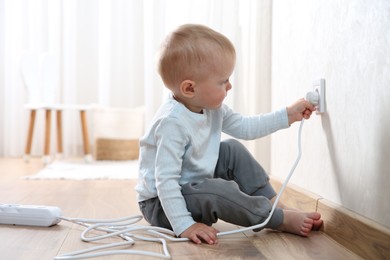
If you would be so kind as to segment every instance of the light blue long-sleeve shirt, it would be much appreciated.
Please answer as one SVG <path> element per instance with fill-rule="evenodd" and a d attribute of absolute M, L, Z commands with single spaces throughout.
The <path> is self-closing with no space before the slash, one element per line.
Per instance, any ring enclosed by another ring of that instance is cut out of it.
<path fill-rule="evenodd" d="M 259 138 L 272 133 L 280 129 L 289 127 L 286 108 L 271 113 L 253 116 L 244 116 L 231 110 L 228 106 L 223 104 L 219 109 L 211 110 L 203 110 L 203 114 L 193 113 L 182 104 L 178 102 L 171 95 L 159 109 L 146 133 L 140 140 L 140 160 L 138 184 L 135 189 L 138 193 L 138 201 L 143 201 L 152 198 L 159 197 L 165 213 L 173 228 L 175 234 L 179 235 L 195 223 L 187 209 L 185 201 L 181 193 L 181 185 L 192 182 L 202 181 L 206 178 L 212 178 L 218 158 L 221 135 L 222 131 L 236 138 L 248 140 Z"/>

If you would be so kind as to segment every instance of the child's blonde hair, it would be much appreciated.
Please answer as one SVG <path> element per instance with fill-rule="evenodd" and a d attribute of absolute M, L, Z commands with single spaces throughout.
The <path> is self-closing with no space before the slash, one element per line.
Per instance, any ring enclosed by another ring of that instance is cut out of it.
<path fill-rule="evenodd" d="M 227 58 L 235 59 L 236 56 L 234 46 L 227 37 L 203 25 L 187 24 L 181 26 L 170 34 L 166 39 L 161 48 L 158 64 L 158 71 L 166 87 L 172 90 L 179 86 L 181 82 L 187 79 L 194 80 L 198 80 L 207 76 L 218 63 L 223 61 Z"/>

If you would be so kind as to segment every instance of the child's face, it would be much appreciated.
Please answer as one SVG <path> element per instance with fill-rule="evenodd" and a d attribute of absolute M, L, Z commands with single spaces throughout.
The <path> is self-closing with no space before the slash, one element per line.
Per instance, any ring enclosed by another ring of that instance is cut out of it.
<path fill-rule="evenodd" d="M 222 104 L 226 96 L 228 91 L 232 88 L 229 78 L 233 71 L 235 62 L 234 58 L 225 58 L 219 60 L 222 61 L 216 64 L 218 65 L 211 69 L 208 77 L 204 79 L 197 81 L 195 87 L 195 93 L 194 104 L 200 111 L 203 109 L 215 109 L 219 108 Z"/>

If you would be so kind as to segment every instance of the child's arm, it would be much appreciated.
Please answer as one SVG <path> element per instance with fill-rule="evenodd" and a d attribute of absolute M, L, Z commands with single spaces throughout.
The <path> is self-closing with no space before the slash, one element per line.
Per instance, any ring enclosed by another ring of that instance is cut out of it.
<path fill-rule="evenodd" d="M 247 140 L 251 140 L 263 137 L 282 129 L 288 128 L 293 123 L 297 121 L 301 121 L 303 118 L 308 119 L 315 110 L 315 107 L 307 101 L 303 99 L 299 99 L 298 101 L 285 108 L 274 111 L 274 112 L 250 116 L 244 116 L 239 113 L 235 112 L 227 106 L 223 106 L 221 110 L 223 115 L 222 131 L 236 138 Z"/>
<path fill-rule="evenodd" d="M 287 107 L 287 110 L 289 125 L 297 121 L 301 121 L 304 117 L 304 119 L 309 119 L 313 111 L 317 110 L 316 109 L 313 105 L 304 99 L 300 99 L 291 105 Z"/>

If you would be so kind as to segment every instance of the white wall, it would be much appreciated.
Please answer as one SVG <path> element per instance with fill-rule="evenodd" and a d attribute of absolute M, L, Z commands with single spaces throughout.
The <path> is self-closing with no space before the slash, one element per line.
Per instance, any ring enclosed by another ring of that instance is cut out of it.
<path fill-rule="evenodd" d="M 382 224 L 390 227 L 390 35 L 390 1 L 386 0 L 303 0 L 299 1 L 275 0 L 273 4 L 272 49 L 272 108 L 276 109 L 304 95 L 311 87 L 312 81 L 321 78 L 326 78 L 327 114 L 320 116 L 315 115 L 304 125 L 302 138 L 303 154 L 301 161 L 291 182 Z M 271 143 L 271 174 L 284 178 L 296 156 L 298 123 L 290 128 L 273 135 Z"/>

